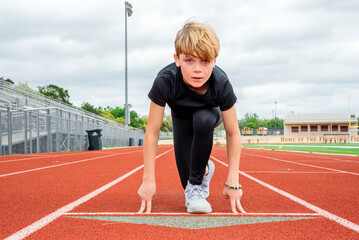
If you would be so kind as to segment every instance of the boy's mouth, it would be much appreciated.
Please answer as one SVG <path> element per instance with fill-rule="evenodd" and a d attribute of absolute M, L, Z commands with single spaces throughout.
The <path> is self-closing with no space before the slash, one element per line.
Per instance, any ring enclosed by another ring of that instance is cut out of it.
<path fill-rule="evenodd" d="M 200 77 L 193 77 L 191 78 L 195 81 L 201 81 L 203 79 Z"/>

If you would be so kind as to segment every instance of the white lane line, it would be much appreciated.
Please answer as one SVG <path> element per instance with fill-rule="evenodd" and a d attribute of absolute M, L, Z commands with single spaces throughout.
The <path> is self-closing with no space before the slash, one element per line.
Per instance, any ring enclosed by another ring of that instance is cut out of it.
<path fill-rule="evenodd" d="M 353 158 L 354 160 L 353 161 L 349 160 L 337 159 L 335 160 L 344 161 L 359 163 L 359 162 L 355 160 L 354 158 L 359 157 L 359 155 L 349 154 L 340 154 L 330 153 L 312 152 L 301 151 L 289 150 L 283 150 L 275 149 L 276 154 L 277 153 L 281 153 L 285 154 L 290 153 L 302 153 L 303 156 L 309 156 L 313 154 L 314 155 L 318 154 L 319 155 L 325 155 L 322 157 L 327 158 L 330 156 L 347 157 Z M 271 149 L 265 149 L 261 150 L 258 148 L 246 148 L 248 147 L 244 148 L 247 150 L 262 151 L 269 151 L 273 152 L 273 150 Z M 226 151 L 226 149 L 221 149 L 217 147 L 218 150 L 221 151 Z M 334 158 L 328 158 L 331 159 L 336 159 Z M 314 157 L 319 157 L 317 156 L 316 156 Z M 263 146 L 265 146 L 264 144 Z"/>
<path fill-rule="evenodd" d="M 197 216 L 199 215 L 194 215 L 190 213 L 184 212 L 155 212 L 138 214 L 137 212 L 73 212 L 69 213 L 66 213 L 62 215 L 71 216 L 98 216 L 96 215 L 105 216 L 103 215 L 110 216 L 133 216 L 164 215 L 182 215 Z M 214 212 L 207 214 L 202 214 L 205 215 L 213 215 L 234 216 L 239 216 L 237 215 L 244 216 L 321 216 L 320 214 L 316 213 L 250 213 L 242 214 L 244 213 L 237 214 L 226 212 Z"/>
<path fill-rule="evenodd" d="M 41 154 L 43 155 L 38 155 L 34 154 L 28 155 L 30 157 L 26 158 L 14 159 L 10 160 L 6 160 L 0 161 L 0 164 L 3 163 L 15 162 L 20 161 L 24 161 L 41 159 L 46 158 L 44 159 L 52 158 L 68 156 L 77 155 L 82 155 L 90 153 L 86 151 L 87 152 L 83 151 L 85 152 L 67 153 L 56 155 L 49 154 L 45 155 L 47 153 Z M 96 152 L 93 154 L 97 154 L 97 153 L 101 154 L 100 152 Z M 130 153 L 128 152 L 123 152 L 126 153 Z M 108 149 L 107 151 L 109 151 Z"/>
<path fill-rule="evenodd" d="M 44 167 L 37 168 L 26 170 L 21 171 L 17 172 L 9 173 L 0 175 L 0 178 L 3 177 L 25 173 L 41 170 L 57 167 L 74 164 L 78 163 L 85 162 L 102 158 L 111 157 L 113 156 L 126 154 L 131 153 L 140 152 L 143 150 L 140 150 L 136 151 L 123 153 L 119 153 L 103 156 L 102 156 L 76 161 L 60 164 L 53 165 Z"/>
<path fill-rule="evenodd" d="M 321 169 L 337 172 L 342 173 L 348 174 L 355 175 L 359 176 L 359 173 L 357 173 L 341 170 L 334 169 L 332 168 L 322 167 L 314 165 L 301 163 L 289 161 L 288 160 L 284 160 L 276 158 L 259 155 L 254 154 L 242 153 L 245 155 L 253 156 L 258 157 L 270 159 L 272 160 L 284 162 L 299 165 L 304 166 Z"/>
<path fill-rule="evenodd" d="M 328 153 L 323 153 L 311 152 L 313 153 L 297 151 L 283 150 L 279 150 L 281 151 L 276 151 L 276 153 L 284 153 L 280 155 L 282 155 L 287 154 L 291 152 L 298 153 L 302 153 L 301 156 L 308 157 L 313 157 L 313 154 L 320 154 L 325 155 Z M 342 162 L 347 162 L 359 164 L 359 160 L 353 160 L 345 159 L 335 158 L 328 156 L 315 156 L 316 159 L 322 159 L 331 160 Z M 345 154 L 341 154 L 339 155 L 344 157 L 347 156 L 353 158 L 353 159 L 358 157 L 358 155 L 351 155 Z M 297 157 L 300 154 L 296 154 Z M 328 154 L 331 155 L 335 155 L 333 154 Z M 260 149 L 255 149 L 258 150 Z M 265 150 L 267 149 L 262 149 Z M 269 150 L 268 148 L 267 150 Z M 337 153 L 336 155 L 338 155 Z M 334 161 L 330 161 L 332 162 Z"/>
<path fill-rule="evenodd" d="M 26 227 L 6 238 L 5 240 L 17 240 L 22 239 L 26 237 L 47 225 L 64 214 L 70 211 L 76 207 L 86 202 L 101 193 L 115 185 L 144 167 L 144 165 L 142 165 L 129 172 L 115 180 L 92 192 L 69 204 L 61 208 L 39 220 Z M 156 159 L 172 150 L 171 149 L 157 156 Z"/>
<path fill-rule="evenodd" d="M 328 146 L 318 145 L 262 145 L 265 146 L 281 147 L 279 146 L 286 147 L 292 147 L 309 148 L 339 148 L 350 149 L 354 149 L 359 148 L 359 146 L 334 146 L 326 145 Z M 257 144 L 256 144 L 256 146 L 261 146 Z"/>
<path fill-rule="evenodd" d="M 270 173 L 277 174 L 342 174 L 339 172 L 300 172 L 288 170 L 289 171 L 244 171 L 242 172 L 249 173 L 267 173 L 272 174 Z"/>
<path fill-rule="evenodd" d="M 341 156 L 358 157 L 359 155 L 349 154 L 343 154 L 329 153 L 313 152 L 302 151 L 288 150 L 279 150 L 275 149 L 276 153 L 281 153 L 281 152 L 285 153 L 290 152 L 296 153 L 311 154 L 328 155 L 337 156 Z M 271 149 L 264 149 L 260 151 L 274 151 Z M 255 150 L 259 150 L 261 149 L 253 148 L 247 148 L 246 149 Z"/>
<path fill-rule="evenodd" d="M 359 233 L 359 225 L 356 224 L 329 212 L 318 207 L 299 198 L 295 196 L 277 188 L 271 185 L 249 175 L 239 170 L 238 172 L 242 175 L 256 182 L 265 187 L 266 187 L 275 192 L 290 199 L 295 202 L 319 214 L 324 217 L 329 219 L 345 227 L 355 231 Z M 227 167 L 228 167 L 228 165 L 212 156 L 211 157 L 211 158 L 223 165 Z"/>
<path fill-rule="evenodd" d="M 31 157 L 27 158 L 16 159 L 0 161 L 0 164 L 3 163 L 15 162 L 20 161 L 25 161 L 37 159 L 41 159 L 46 158 L 44 159 L 59 157 L 75 155 L 80 155 L 85 153 L 74 153 L 72 154 L 67 154 L 53 155 L 43 156 L 45 155 L 39 156 L 41 155 L 31 155 Z"/>

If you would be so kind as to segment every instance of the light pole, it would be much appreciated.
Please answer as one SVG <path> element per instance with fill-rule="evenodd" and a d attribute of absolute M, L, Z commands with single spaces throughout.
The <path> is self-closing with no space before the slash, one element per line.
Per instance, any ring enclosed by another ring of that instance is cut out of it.
<path fill-rule="evenodd" d="M 125 4 L 125 125 L 128 126 L 130 122 L 129 110 L 128 103 L 128 77 L 127 58 L 127 16 L 129 17 L 131 16 L 133 12 L 132 8 L 133 8 L 132 4 L 126 1 Z"/>
<path fill-rule="evenodd" d="M 277 102 L 275 102 L 275 119 L 274 120 L 275 124 L 275 128 L 277 128 L 276 123 L 276 106 Z"/>

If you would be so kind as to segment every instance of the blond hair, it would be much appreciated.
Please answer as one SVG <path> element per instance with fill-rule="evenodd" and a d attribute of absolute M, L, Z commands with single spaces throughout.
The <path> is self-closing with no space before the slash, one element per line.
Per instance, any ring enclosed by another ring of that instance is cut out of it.
<path fill-rule="evenodd" d="M 182 29 L 178 32 L 175 41 L 175 48 L 177 56 L 182 53 L 191 56 L 197 57 L 203 60 L 210 61 L 214 60 L 218 55 L 220 46 L 219 40 L 215 32 L 209 25 L 197 22 L 192 21 L 186 23 Z"/>

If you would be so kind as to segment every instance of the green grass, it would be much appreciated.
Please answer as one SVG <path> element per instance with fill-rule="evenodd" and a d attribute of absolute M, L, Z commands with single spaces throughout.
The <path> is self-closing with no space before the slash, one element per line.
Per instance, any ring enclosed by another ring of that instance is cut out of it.
<path fill-rule="evenodd" d="M 295 144 L 287 144 L 265 145 L 242 145 L 246 148 L 256 148 L 258 149 L 262 147 L 265 149 L 279 150 L 293 151 L 314 152 L 320 153 L 343 154 L 358 155 L 359 157 L 359 143 L 354 143 L 350 144 L 307 144 L 303 145 Z M 278 148 L 282 145 L 282 149 Z"/>
<path fill-rule="evenodd" d="M 160 135 L 159 140 L 172 140 L 173 138 L 173 136 L 161 136 Z"/>

